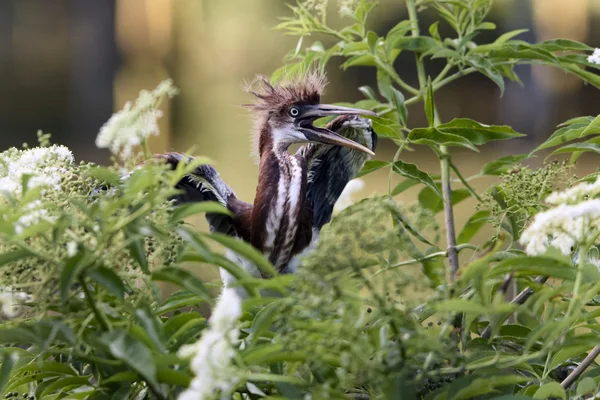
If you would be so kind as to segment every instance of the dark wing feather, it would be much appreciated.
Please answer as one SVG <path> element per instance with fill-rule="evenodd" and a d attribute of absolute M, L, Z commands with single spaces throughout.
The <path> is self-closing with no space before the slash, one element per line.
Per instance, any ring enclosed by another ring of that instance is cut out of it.
<path fill-rule="evenodd" d="M 183 192 L 175 196 L 174 200 L 179 204 L 193 202 L 213 201 L 218 202 L 227 207 L 234 215 L 233 217 L 221 214 L 207 213 L 206 218 L 209 224 L 211 231 L 236 236 L 244 237 L 245 235 L 239 224 L 240 218 L 249 213 L 253 206 L 238 199 L 230 187 L 221 179 L 218 173 L 212 166 L 206 164 L 198 167 L 193 171 L 182 179 L 175 187 Z M 164 160 L 174 168 L 182 161 L 187 162 L 191 161 L 192 157 L 187 156 L 177 153 L 168 153 L 156 156 Z"/>
<path fill-rule="evenodd" d="M 369 156 L 364 153 L 344 147 L 314 144 L 303 145 L 296 154 L 305 157 L 308 163 L 307 201 L 313 212 L 313 227 L 319 230 L 331 220 L 334 206 L 348 182 L 353 179 L 362 168 Z M 369 147 L 374 151 L 377 143 L 377 136 L 371 128 L 366 132 L 344 126 L 344 122 L 349 118 L 358 118 L 350 116 L 341 116 L 332 121 L 327 128 Z M 363 135 L 370 135 L 371 144 L 362 140 Z"/>

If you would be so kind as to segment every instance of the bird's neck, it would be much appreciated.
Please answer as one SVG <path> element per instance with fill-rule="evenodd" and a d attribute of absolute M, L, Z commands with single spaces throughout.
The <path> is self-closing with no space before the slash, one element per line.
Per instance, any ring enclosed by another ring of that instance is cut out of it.
<path fill-rule="evenodd" d="M 304 207 L 306 192 L 306 163 L 304 158 L 289 154 L 286 150 L 271 147 L 262 149 L 259 170 L 259 178 L 252 218 L 252 244 L 264 253 L 276 267 L 280 268 L 285 266 L 290 259 L 297 244 L 298 235 L 303 233 L 298 229 Z"/>

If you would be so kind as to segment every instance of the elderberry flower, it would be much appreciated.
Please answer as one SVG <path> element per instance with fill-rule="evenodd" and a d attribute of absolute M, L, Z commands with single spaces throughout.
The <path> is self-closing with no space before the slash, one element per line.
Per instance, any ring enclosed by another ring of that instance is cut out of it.
<path fill-rule="evenodd" d="M 4 287 L 0 287 L 0 314 L 7 318 L 13 318 L 19 314 L 19 308 L 20 304 L 30 300 L 31 296 L 24 292 L 14 291 L 9 285 Z"/>
<path fill-rule="evenodd" d="M 596 64 L 600 65 L 600 48 L 596 48 L 593 53 L 592 55 L 588 56 L 587 61 L 590 63 Z"/>
<path fill-rule="evenodd" d="M 363 180 L 359 179 L 354 179 L 349 181 L 340 195 L 337 201 L 334 206 L 334 211 L 338 212 L 350 206 L 354 203 L 352 196 L 354 194 L 361 191 L 364 187 L 365 184 Z"/>
<path fill-rule="evenodd" d="M 574 247 L 590 240 L 591 236 L 597 232 L 600 227 L 600 199 L 584 201 L 575 205 L 562 204 L 547 211 L 536 214 L 533 221 L 525 230 L 521 236 L 520 243 L 526 246 L 526 252 L 531 255 L 541 254 L 547 251 L 548 247 L 558 248 L 564 255 L 569 255 Z"/>
<path fill-rule="evenodd" d="M 338 6 L 339 14 L 342 16 L 348 15 L 354 13 L 355 10 L 357 6 L 358 1 L 356 0 L 338 0 Z"/>
<path fill-rule="evenodd" d="M 20 193 L 24 176 L 29 175 L 30 177 L 27 184 L 27 188 L 44 187 L 48 187 L 55 190 L 60 190 L 61 174 L 73 163 L 74 159 L 70 150 L 67 147 L 54 145 L 49 147 L 39 147 L 23 150 L 10 149 L 0 154 L 0 189 L 8 192 L 12 194 L 16 194 Z"/>
<path fill-rule="evenodd" d="M 241 300 L 234 290 L 225 289 L 218 301 L 209 320 L 209 328 L 203 332 L 202 336 L 196 343 L 182 347 L 179 353 L 181 357 L 191 358 L 191 367 L 195 375 L 188 389 L 179 396 L 179 400 L 193 400 L 212 399 L 216 397 L 227 399 L 234 390 L 239 382 L 239 376 L 237 368 L 231 363 L 236 351 L 234 346 L 239 338 L 238 321 L 242 313 L 242 307 Z"/>
<path fill-rule="evenodd" d="M 552 204 L 575 204 L 580 201 L 592 198 L 600 193 L 600 175 L 594 183 L 581 183 L 561 192 L 554 192 L 545 199 L 546 202 Z"/>
<path fill-rule="evenodd" d="M 53 221 L 55 219 L 48 215 L 48 211 L 42 207 L 42 203 L 40 200 L 36 200 L 29 203 L 22 208 L 25 214 L 21 215 L 15 224 L 15 232 L 20 235 L 26 228 L 32 225 L 36 225 L 43 220 L 49 221 Z"/>
<path fill-rule="evenodd" d="M 171 98 L 178 93 L 178 89 L 174 87 L 170 79 L 162 82 L 151 92 L 142 89 L 134 104 L 127 102 L 123 109 L 112 115 L 110 118 L 101 128 L 96 139 L 96 145 L 100 148 L 107 148 L 115 155 L 119 155 L 125 158 L 130 157 L 133 153 L 133 148 L 139 145 L 151 135 L 157 136 L 159 133 L 159 129 L 157 121 L 162 115 L 161 111 L 157 109 L 161 100 L 165 97 Z"/>

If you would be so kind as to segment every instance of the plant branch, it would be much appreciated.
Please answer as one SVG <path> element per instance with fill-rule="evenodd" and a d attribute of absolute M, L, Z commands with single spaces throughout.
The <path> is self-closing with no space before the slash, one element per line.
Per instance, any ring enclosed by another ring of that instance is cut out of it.
<path fill-rule="evenodd" d="M 110 329 L 109 324 L 104 317 L 104 316 L 96 306 L 93 296 L 91 294 L 83 277 L 79 277 L 79 282 L 85 295 L 86 300 L 99 323 L 104 331 L 109 331 Z"/>
<path fill-rule="evenodd" d="M 600 354 L 600 346 L 595 346 L 592 350 L 588 355 L 578 366 L 578 367 L 561 382 L 561 386 L 566 389 L 583 373 Z"/>
<path fill-rule="evenodd" d="M 450 156 L 447 150 L 446 146 L 440 146 L 441 156 L 440 160 L 441 168 L 442 191 L 444 207 L 444 213 L 446 229 L 446 236 L 448 257 L 450 266 L 450 283 L 455 280 L 459 266 L 458 261 L 458 253 L 456 245 L 456 236 L 451 193 L 450 172 Z"/>
<path fill-rule="evenodd" d="M 515 304 L 520 305 L 524 303 L 534 292 L 530 287 L 527 287 L 518 294 L 511 302 L 511 304 Z M 488 325 L 484 330 L 481 335 L 482 339 L 483 338 L 489 339 L 491 335 L 491 325 Z M 545 283 L 549 278 L 546 276 L 540 276 L 535 279 L 535 282 L 541 284 Z M 510 317 L 513 313 L 511 312 L 506 318 L 506 319 Z"/>

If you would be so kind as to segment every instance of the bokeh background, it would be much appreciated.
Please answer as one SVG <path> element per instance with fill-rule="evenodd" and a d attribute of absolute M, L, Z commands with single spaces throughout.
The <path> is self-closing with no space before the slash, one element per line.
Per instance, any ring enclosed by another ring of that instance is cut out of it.
<path fill-rule="evenodd" d="M 251 119 L 240 105 L 251 100 L 243 90 L 243 83 L 258 73 L 269 74 L 281 64 L 284 54 L 296 46 L 297 38 L 272 30 L 280 17 L 290 15 L 284 0 L 2 0 L 0 4 L 0 149 L 35 142 L 37 129 L 52 133 L 54 142 L 65 144 L 74 151 L 76 159 L 107 163 L 109 153 L 96 149 L 94 141 L 100 126 L 127 100 L 135 98 L 140 89 L 152 89 L 162 79 L 172 77 L 182 93 L 170 103 L 161 122 L 162 134 L 151 141 L 151 151 L 158 152 L 169 150 L 184 151 L 195 144 L 196 153 L 211 157 L 224 178 L 244 200 L 252 201 L 257 177 L 256 161 L 251 154 Z M 600 113 L 600 91 L 551 68 L 522 66 L 518 70 L 525 87 L 509 82 L 504 96 L 500 99 L 498 88 L 483 76 L 471 75 L 444 88 L 436 97 L 443 121 L 456 117 L 470 117 L 487 124 L 507 124 L 528 135 L 526 139 L 488 146 L 480 153 L 455 152 L 455 162 L 468 173 L 476 172 L 483 163 L 503 153 L 526 153 L 551 133 L 558 123 L 574 116 Z M 565 37 L 600 47 L 600 0 L 496 0 L 490 18 L 499 29 L 477 39 L 492 40 L 500 33 L 519 28 L 531 29 L 519 38 L 531 41 Z M 356 101 L 362 97 L 356 88 L 365 84 L 375 85 L 374 70 L 358 68 L 343 72 L 334 60 L 327 71 L 332 82 L 324 101 Z M 370 28 L 382 34 L 406 16 L 404 1 L 382 0 L 370 18 Z M 435 171 L 439 165 L 427 149 L 421 149 L 403 156 L 406 161 L 415 162 L 425 170 Z M 361 196 L 387 191 L 387 172 L 382 171 L 369 177 Z M 412 53 L 400 57 L 397 67 L 400 75 L 410 82 L 416 81 Z M 411 127 L 425 124 L 421 104 L 409 108 Z M 381 141 L 376 158 L 391 159 L 394 150 L 392 143 Z M 329 14 L 332 24 L 341 24 L 332 0 Z M 427 13 L 422 16 L 423 30 L 434 21 L 435 15 Z M 403 194 L 403 201 L 411 201 L 418 192 L 414 189 Z M 470 212 L 458 212 L 458 228 Z M 595 168 L 594 158 L 585 158 L 586 168 Z M 490 183 L 484 180 L 477 183 L 480 188 Z M 440 66 L 430 63 L 433 72 Z M 475 204 L 466 204 L 468 211 Z"/>

